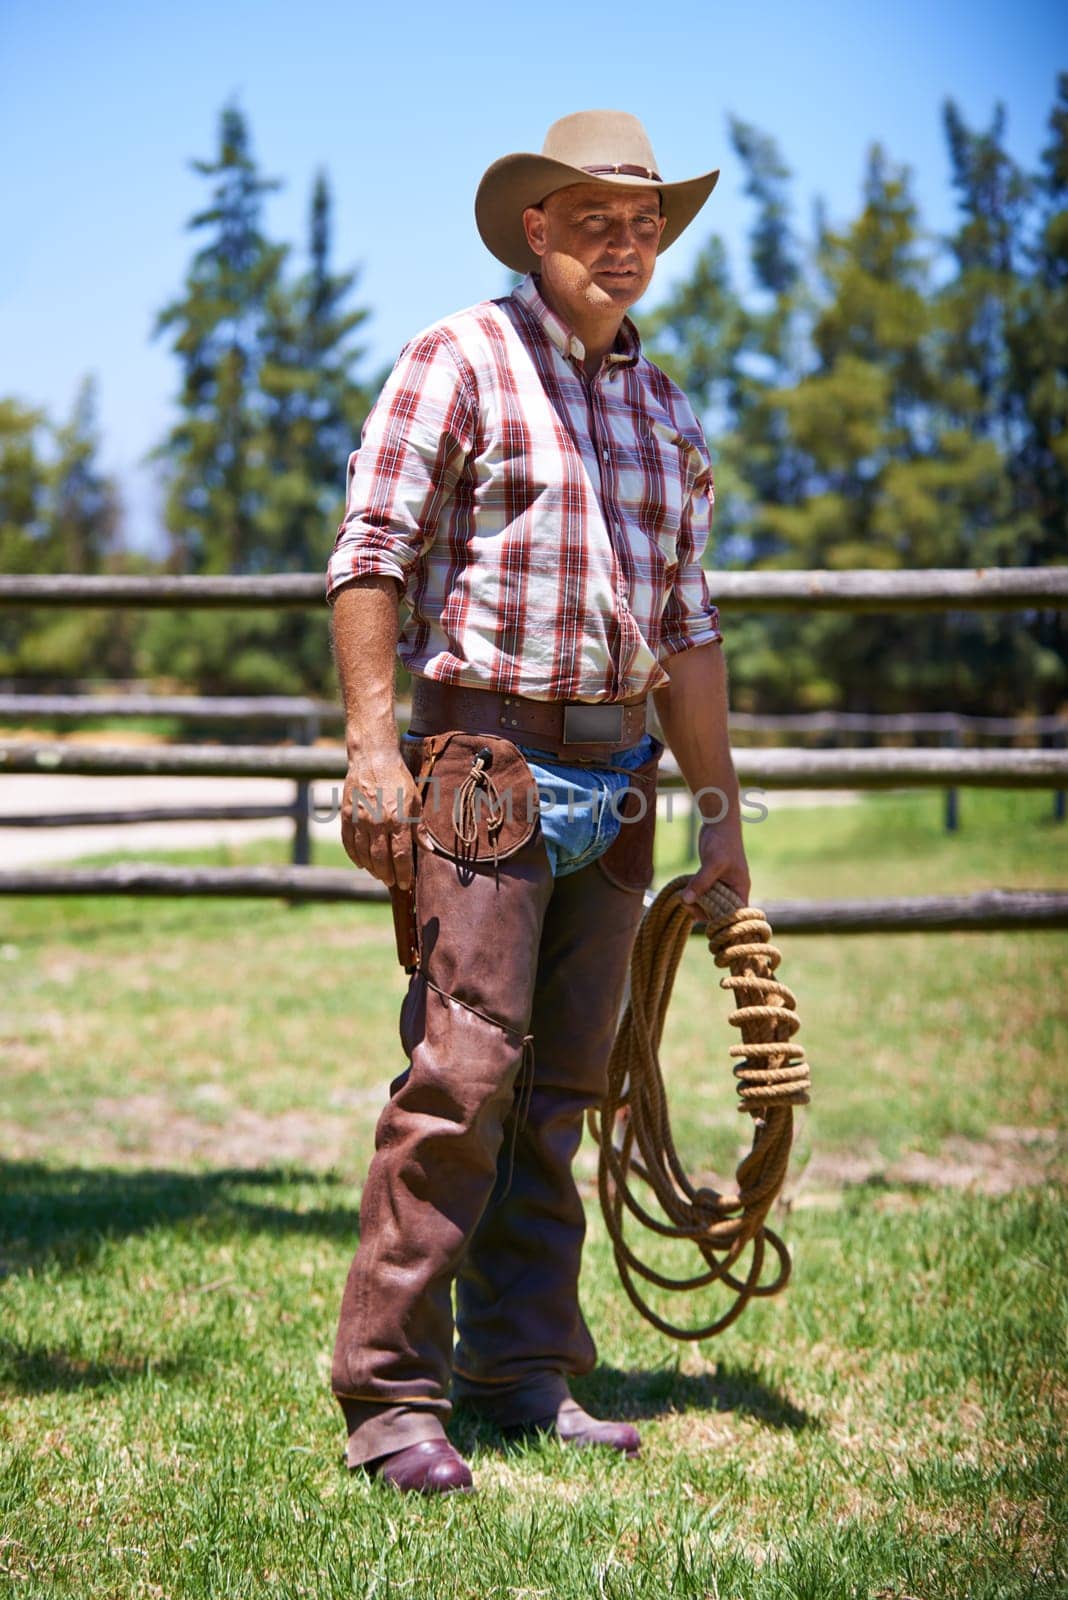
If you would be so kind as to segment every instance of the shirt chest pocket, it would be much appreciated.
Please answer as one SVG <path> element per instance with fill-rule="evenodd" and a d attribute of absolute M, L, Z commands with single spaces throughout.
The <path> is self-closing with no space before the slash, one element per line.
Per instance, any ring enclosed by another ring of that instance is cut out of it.
<path fill-rule="evenodd" d="M 619 445 L 613 453 L 616 468 L 618 493 L 628 526 L 639 530 L 650 541 L 667 564 L 674 565 L 677 559 L 677 541 L 683 513 L 700 461 L 694 446 L 668 421 L 644 416 L 626 445 Z"/>

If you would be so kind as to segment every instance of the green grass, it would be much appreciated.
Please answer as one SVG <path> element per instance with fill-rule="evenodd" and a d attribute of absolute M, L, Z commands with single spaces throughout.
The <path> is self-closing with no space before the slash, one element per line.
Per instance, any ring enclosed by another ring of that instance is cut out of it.
<path fill-rule="evenodd" d="M 1065 1593 L 1065 1204 L 1052 1175 L 1064 1152 L 1064 934 L 781 937 L 784 978 L 796 989 L 816 1089 L 796 1144 L 790 1207 L 777 1217 L 796 1262 L 791 1286 L 705 1345 L 674 1346 L 643 1324 L 625 1302 L 594 1201 L 583 1293 L 602 1363 L 575 1391 L 593 1409 L 643 1419 L 640 1462 L 572 1456 L 549 1442 L 512 1448 L 462 1414 L 452 1432 L 475 1466 L 479 1496 L 415 1504 L 347 1473 L 327 1375 L 338 1296 L 356 1236 L 359 1189 L 385 1084 L 397 1069 L 396 1010 L 403 988 L 384 908 L 96 898 L 0 900 L 0 1048 L 4 1051 L 0 1200 L 0 1595 L 203 1597 L 261 1595 L 662 1597 L 1051 1597 Z M 960 835 L 943 834 L 939 795 L 883 795 L 852 807 L 777 811 L 747 831 L 757 899 L 1064 884 L 1068 830 L 1049 821 L 1049 796 L 965 792 Z M 702 942 L 695 940 L 681 971 L 663 1053 L 682 1158 L 693 1172 L 731 1169 L 739 1151 L 723 999 Z M 197 855 L 212 861 L 284 859 L 283 842 Z M 660 877 L 683 870 L 684 829 L 661 835 Z M 595 1161 L 585 1145 L 579 1170 L 589 1186 Z"/>

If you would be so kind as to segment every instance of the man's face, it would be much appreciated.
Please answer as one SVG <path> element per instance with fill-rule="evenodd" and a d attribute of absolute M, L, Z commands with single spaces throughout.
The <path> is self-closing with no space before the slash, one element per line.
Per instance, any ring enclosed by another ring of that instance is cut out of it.
<path fill-rule="evenodd" d="M 583 317 L 614 310 L 623 312 L 640 298 L 650 281 L 665 220 L 660 214 L 659 194 L 655 188 L 636 188 L 593 182 L 571 185 L 549 195 L 541 205 L 524 211 L 524 225 L 531 250 L 539 257 L 542 278 L 562 308 Z"/>

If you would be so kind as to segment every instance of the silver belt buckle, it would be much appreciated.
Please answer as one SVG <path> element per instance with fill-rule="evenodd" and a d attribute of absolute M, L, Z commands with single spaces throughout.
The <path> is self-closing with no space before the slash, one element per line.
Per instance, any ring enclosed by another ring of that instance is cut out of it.
<path fill-rule="evenodd" d="M 620 744 L 623 739 L 624 707 L 619 703 L 564 704 L 563 737 L 565 744 Z"/>

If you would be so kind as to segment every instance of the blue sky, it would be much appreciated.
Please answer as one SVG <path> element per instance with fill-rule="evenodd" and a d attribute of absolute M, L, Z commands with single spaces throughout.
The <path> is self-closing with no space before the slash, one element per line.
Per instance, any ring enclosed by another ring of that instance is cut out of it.
<path fill-rule="evenodd" d="M 952 96 L 971 125 L 985 125 L 999 99 L 1007 108 L 1012 153 L 1030 166 L 1044 145 L 1057 68 L 1068 67 L 1065 9 L 1046 0 L 850 0 L 754 4 L 542 1 L 537 7 L 508 6 L 506 0 L 367 5 L 310 0 L 302 9 L 273 0 L 189 0 L 167 7 L 144 0 L 4 0 L 0 10 L 0 135 L 4 248 L 0 252 L 0 389 L 65 416 L 84 372 L 98 375 L 105 464 L 121 476 L 132 543 L 152 547 L 156 512 L 151 476 L 138 462 L 169 425 L 178 371 L 165 343 L 148 338 L 156 311 L 179 290 L 192 246 L 184 224 L 208 192 L 189 161 L 214 156 L 220 107 L 234 97 L 248 117 L 261 169 L 287 184 L 266 209 L 269 232 L 302 247 L 313 173 L 325 166 L 335 193 L 335 267 L 363 264 L 359 300 L 374 312 L 367 334 L 373 371 L 390 360 L 410 333 L 450 311 L 503 289 L 506 275 L 477 240 L 471 210 L 475 187 L 488 162 L 511 150 L 539 149 L 549 121 L 571 110 L 602 105 L 632 110 L 646 122 L 664 176 L 676 179 L 720 164 L 722 180 L 697 223 L 661 262 L 649 302 L 688 267 L 707 233 L 720 231 L 740 268 L 749 213 L 725 130 L 730 112 L 774 135 L 794 173 L 798 228 L 807 234 L 814 197 L 823 196 L 833 222 L 855 214 L 866 149 L 874 139 L 912 169 L 923 220 L 932 229 L 949 229 L 954 213 L 941 125 L 941 103 Z"/>

